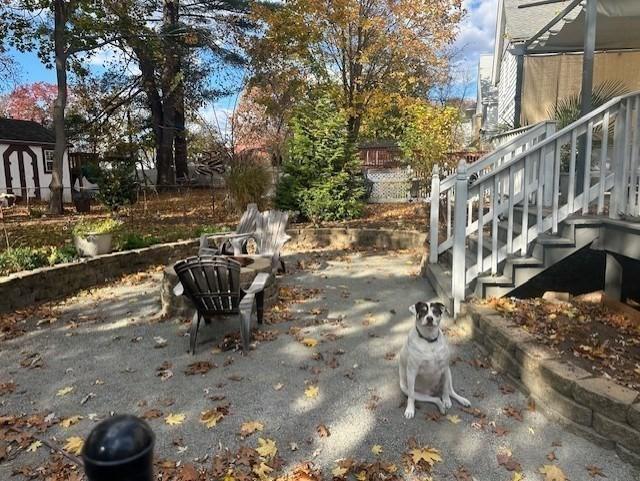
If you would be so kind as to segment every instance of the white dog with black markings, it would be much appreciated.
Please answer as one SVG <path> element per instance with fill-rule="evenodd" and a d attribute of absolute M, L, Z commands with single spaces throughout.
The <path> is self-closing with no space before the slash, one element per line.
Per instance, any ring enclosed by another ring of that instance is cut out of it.
<path fill-rule="evenodd" d="M 407 406 L 404 414 L 407 419 L 413 418 L 415 413 L 415 400 L 420 401 L 434 403 L 443 414 L 451 407 L 453 399 L 465 407 L 470 406 L 470 402 L 465 398 L 459 395 L 454 391 L 450 366 L 450 356 L 449 347 L 440 326 L 445 307 L 442 303 L 436 302 L 430 303 L 418 302 L 408 308 L 415 317 L 415 327 L 411 329 L 399 357 L 399 373 L 401 390 L 408 397 Z"/>

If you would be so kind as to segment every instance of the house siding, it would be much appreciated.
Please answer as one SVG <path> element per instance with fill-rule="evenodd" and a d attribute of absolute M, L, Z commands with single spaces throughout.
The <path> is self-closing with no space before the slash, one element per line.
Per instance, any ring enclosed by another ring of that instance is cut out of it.
<path fill-rule="evenodd" d="M 37 177 L 39 181 L 40 193 L 40 199 L 47 201 L 50 196 L 49 186 L 52 177 L 51 173 L 46 173 L 44 167 L 44 147 L 37 145 L 30 145 L 29 147 L 36 157 Z M 11 176 L 11 188 L 14 194 L 18 196 L 22 196 L 22 189 L 19 162 L 19 153 L 16 150 L 9 155 L 9 165 Z M 24 152 L 23 153 L 24 176 L 28 197 L 32 199 L 36 197 L 36 189 L 34 172 L 32 167 L 31 156 Z M 70 168 L 67 153 L 65 152 L 63 163 L 63 198 L 64 202 L 71 202 Z M 8 189 L 5 176 L 4 157 L 5 152 L 11 147 L 9 144 L 0 144 L 0 193 L 6 193 Z"/>
<path fill-rule="evenodd" d="M 502 125 L 508 125 L 511 129 L 514 124 L 515 100 L 517 69 L 517 63 L 516 56 L 511 54 L 506 48 L 503 53 L 500 72 L 500 81 L 498 84 L 498 123 Z"/>

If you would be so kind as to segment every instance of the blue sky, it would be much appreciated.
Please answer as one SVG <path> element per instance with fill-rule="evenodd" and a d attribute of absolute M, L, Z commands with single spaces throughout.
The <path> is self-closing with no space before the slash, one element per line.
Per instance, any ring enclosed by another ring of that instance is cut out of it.
<path fill-rule="evenodd" d="M 459 79 L 457 83 L 458 93 L 464 93 L 466 97 L 475 98 L 477 66 L 479 54 L 492 52 L 495 32 L 495 22 L 498 0 L 463 0 L 463 5 L 468 12 L 460 27 L 460 33 L 455 45 L 456 49 L 460 51 L 458 59 L 459 63 Z M 55 72 L 44 67 L 35 53 L 27 53 L 11 52 L 19 65 L 17 83 L 30 83 L 40 81 L 55 83 Z M 231 109 L 235 100 L 232 96 L 218 100 L 217 104 L 208 108 L 203 112 L 207 117 L 213 115 L 214 110 L 223 115 Z M 91 61 L 97 69 L 108 53 L 106 52 Z"/>

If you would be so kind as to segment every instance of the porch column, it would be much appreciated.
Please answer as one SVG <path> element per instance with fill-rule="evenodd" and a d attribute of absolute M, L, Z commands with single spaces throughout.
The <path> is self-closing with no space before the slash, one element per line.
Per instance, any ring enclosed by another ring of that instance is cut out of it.
<path fill-rule="evenodd" d="M 517 44 L 511 51 L 512 54 L 516 56 L 516 80 L 514 100 L 514 115 L 513 128 L 516 129 L 521 127 L 522 98 L 522 94 L 524 78 L 524 56 L 526 49 L 525 44 Z"/>

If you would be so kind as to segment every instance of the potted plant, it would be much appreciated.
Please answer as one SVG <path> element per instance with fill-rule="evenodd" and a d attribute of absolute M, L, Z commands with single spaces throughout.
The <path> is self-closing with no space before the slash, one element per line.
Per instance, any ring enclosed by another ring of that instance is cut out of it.
<path fill-rule="evenodd" d="M 112 250 L 112 236 L 115 230 L 119 227 L 120 223 L 113 219 L 110 218 L 93 221 L 81 221 L 76 224 L 73 229 L 73 234 L 74 244 L 78 253 L 82 256 L 89 257 L 94 257 L 98 255 L 110 253 Z"/>

